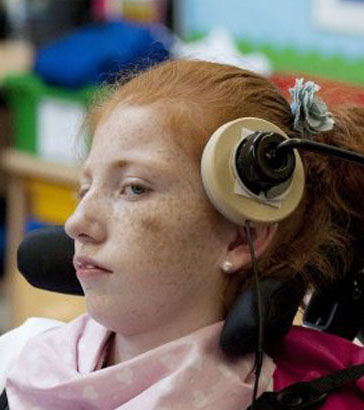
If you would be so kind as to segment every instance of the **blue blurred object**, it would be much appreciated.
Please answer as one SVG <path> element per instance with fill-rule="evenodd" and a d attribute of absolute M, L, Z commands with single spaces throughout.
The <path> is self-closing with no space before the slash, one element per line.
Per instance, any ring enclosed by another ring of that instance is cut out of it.
<path fill-rule="evenodd" d="M 26 234 L 34 230 L 40 229 L 48 226 L 50 225 L 35 219 L 28 219 L 26 223 L 25 230 L 25 232 Z"/>
<path fill-rule="evenodd" d="M 87 26 L 40 49 L 36 56 L 34 71 L 47 82 L 55 85 L 74 88 L 106 81 L 111 82 L 119 72 L 126 69 L 141 70 L 169 58 L 169 52 L 166 46 L 161 42 L 152 26 L 143 26 L 121 21 L 115 21 Z"/>

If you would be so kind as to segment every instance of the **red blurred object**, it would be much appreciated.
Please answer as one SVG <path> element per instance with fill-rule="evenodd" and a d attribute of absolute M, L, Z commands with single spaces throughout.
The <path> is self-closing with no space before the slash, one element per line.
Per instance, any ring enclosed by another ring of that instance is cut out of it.
<path fill-rule="evenodd" d="M 106 20 L 118 18 L 122 18 L 129 21 L 135 21 L 143 23 L 158 23 L 165 22 L 166 18 L 167 0 L 92 0 L 92 14 L 99 20 Z"/>
<path fill-rule="evenodd" d="M 103 19 L 106 14 L 106 5 L 105 0 L 93 0 L 92 3 L 92 14 L 96 17 L 100 19 Z"/>
<path fill-rule="evenodd" d="M 289 88 L 294 86 L 296 78 L 302 77 L 306 80 L 311 80 L 318 84 L 321 88 L 319 94 L 329 106 L 335 105 L 354 104 L 364 105 L 364 87 L 359 85 L 330 80 L 315 76 L 302 74 L 296 75 L 289 73 L 277 73 L 270 78 L 281 90 L 286 98 L 290 99 Z"/>

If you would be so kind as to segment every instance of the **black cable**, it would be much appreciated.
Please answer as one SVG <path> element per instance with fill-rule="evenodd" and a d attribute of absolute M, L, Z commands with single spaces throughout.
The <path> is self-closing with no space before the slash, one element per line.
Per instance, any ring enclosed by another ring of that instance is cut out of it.
<path fill-rule="evenodd" d="M 245 223 L 245 228 L 246 234 L 251 256 L 254 279 L 255 289 L 257 298 L 258 318 L 258 344 L 256 352 L 255 371 L 255 380 L 252 399 L 252 403 L 251 410 L 254 410 L 255 401 L 256 401 L 259 384 L 259 380 L 263 361 L 263 342 L 264 338 L 263 317 L 263 308 L 260 289 L 259 282 L 257 266 L 255 254 L 254 244 L 251 235 L 251 221 L 247 220 Z"/>
<path fill-rule="evenodd" d="M 280 143 L 275 149 L 275 155 L 282 152 L 295 148 L 320 153 L 325 155 L 334 156 L 350 162 L 352 162 L 364 166 L 364 156 L 360 154 L 341 148 L 309 140 L 307 139 L 293 138 Z"/>

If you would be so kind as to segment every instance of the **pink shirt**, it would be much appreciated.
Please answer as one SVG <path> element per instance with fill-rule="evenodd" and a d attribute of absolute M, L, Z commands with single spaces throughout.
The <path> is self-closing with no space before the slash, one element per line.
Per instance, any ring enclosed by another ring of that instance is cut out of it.
<path fill-rule="evenodd" d="M 85 314 L 67 324 L 43 332 L 28 341 L 8 376 L 6 387 L 11 410 L 71 410 L 189 410 L 198 409 L 221 410 L 242 410 L 250 405 L 254 380 L 254 355 L 247 355 L 239 359 L 228 359 L 219 348 L 219 338 L 222 322 L 200 329 L 193 333 L 144 353 L 132 359 L 106 368 L 100 369 L 112 333 Z M 260 386 L 260 393 L 268 389 L 275 367 L 272 360 L 265 356 Z"/>

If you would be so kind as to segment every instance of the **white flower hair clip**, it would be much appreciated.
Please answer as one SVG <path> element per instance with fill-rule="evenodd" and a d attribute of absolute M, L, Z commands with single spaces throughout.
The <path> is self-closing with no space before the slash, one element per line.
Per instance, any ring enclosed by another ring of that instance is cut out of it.
<path fill-rule="evenodd" d="M 304 78 L 297 78 L 294 87 L 289 89 L 289 91 L 292 97 L 291 109 L 294 116 L 294 121 L 293 128 L 303 134 L 303 136 L 310 135 L 314 135 L 322 132 L 331 130 L 335 123 L 330 112 L 329 112 L 325 102 L 315 94 L 320 88 L 317 84 L 312 81 L 304 82 Z"/>

